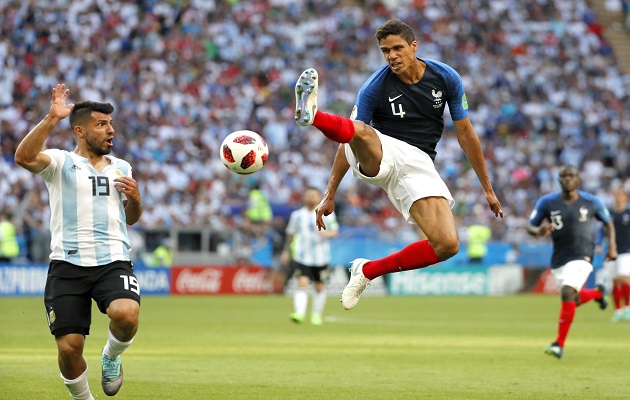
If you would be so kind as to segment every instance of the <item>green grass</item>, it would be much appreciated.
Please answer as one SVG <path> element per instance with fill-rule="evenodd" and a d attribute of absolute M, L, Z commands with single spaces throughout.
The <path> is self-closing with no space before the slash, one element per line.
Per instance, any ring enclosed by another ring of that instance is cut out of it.
<path fill-rule="evenodd" d="M 355 310 L 345 312 L 335 298 L 329 298 L 324 326 L 296 325 L 288 321 L 293 299 L 280 296 L 234 297 L 143 297 L 140 329 L 133 346 L 124 354 L 125 384 L 116 398 L 123 399 L 525 399 L 630 399 L 630 323 L 610 323 L 611 311 L 601 312 L 595 303 L 579 308 L 566 346 L 564 359 L 557 360 L 543 354 L 543 347 L 554 340 L 560 301 L 556 296 L 524 296 L 502 297 L 419 297 L 363 298 Z M 0 298 L 0 399 L 69 399 L 59 376 L 54 341 L 47 329 L 42 298 Z M 107 318 L 94 309 L 92 332 L 87 341 L 85 355 L 90 367 L 90 386 L 97 400 L 107 398 L 100 388 L 100 351 L 106 339 Z"/>

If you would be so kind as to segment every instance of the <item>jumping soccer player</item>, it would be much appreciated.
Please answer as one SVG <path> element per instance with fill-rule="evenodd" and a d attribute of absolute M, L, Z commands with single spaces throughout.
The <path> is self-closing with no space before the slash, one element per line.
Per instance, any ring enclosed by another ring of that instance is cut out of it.
<path fill-rule="evenodd" d="M 102 387 L 106 395 L 113 396 L 118 392 L 123 382 L 123 372 L 120 355 L 130 346 L 137 331 L 140 301 L 140 289 L 130 261 L 130 243 L 126 227 L 139 221 L 143 208 L 137 183 L 132 177 L 130 165 L 125 161 L 108 155 L 113 145 L 114 133 L 111 114 L 114 110 L 110 103 L 84 102 L 76 104 L 65 104 L 69 93 L 64 84 L 58 84 L 52 91 L 51 107 L 45 118 L 27 134 L 16 149 L 15 162 L 24 168 L 43 177 L 48 188 L 51 213 L 51 260 L 46 283 L 44 300 L 50 331 L 55 337 L 58 349 L 58 363 L 63 380 L 73 399 L 93 399 L 88 383 L 88 367 L 83 355 L 85 336 L 89 334 L 91 323 L 91 299 L 95 300 L 101 312 L 107 314 L 110 319 L 108 339 L 102 351 Z M 73 152 L 57 149 L 41 150 L 49 134 L 58 123 L 67 116 L 78 144 Z"/>
<path fill-rule="evenodd" d="M 553 243 L 553 252 L 551 260 L 552 274 L 561 293 L 562 304 L 559 318 L 557 339 L 550 345 L 545 348 L 545 353 L 561 359 L 566 338 L 574 318 L 576 307 L 594 299 L 602 310 L 608 306 L 604 296 L 604 287 L 600 284 L 594 289 L 582 289 L 593 269 L 592 260 L 595 244 L 595 235 L 592 227 L 595 218 L 603 223 L 605 235 L 610 244 L 606 259 L 615 259 L 617 255 L 614 226 L 607 209 L 599 198 L 591 194 L 578 190 L 581 183 L 577 168 L 570 166 L 562 166 L 559 170 L 559 180 L 562 190 L 542 197 L 538 200 L 529 220 L 528 233 L 534 236 L 551 236 Z"/>
<path fill-rule="evenodd" d="M 408 245 L 400 251 L 378 260 L 356 259 L 352 262 L 350 281 L 341 294 L 343 307 L 348 310 L 356 306 L 363 291 L 373 278 L 394 272 L 423 268 L 447 259 L 458 253 L 460 243 L 454 218 L 451 209 L 454 201 L 445 183 L 436 171 L 433 161 L 436 155 L 435 148 L 442 135 L 444 126 L 443 114 L 447 103 L 457 132 L 459 142 L 481 184 L 486 200 L 495 216 L 503 216 L 503 210 L 490 182 L 479 139 L 468 116 L 468 106 L 461 77 L 452 67 L 438 61 L 415 57 L 418 46 L 413 30 L 401 20 L 389 20 L 377 29 L 375 36 L 388 65 L 375 72 L 364 84 L 360 91 L 350 119 L 317 110 L 318 73 L 311 68 L 303 72 L 296 85 L 296 121 L 299 125 L 316 127 L 328 138 L 340 144 L 333 165 L 324 197 L 316 210 L 317 226 L 321 229 L 327 229 L 322 217 L 333 212 L 335 192 L 350 167 L 355 177 L 385 190 L 391 202 L 410 224 L 416 224 L 428 238 Z"/>

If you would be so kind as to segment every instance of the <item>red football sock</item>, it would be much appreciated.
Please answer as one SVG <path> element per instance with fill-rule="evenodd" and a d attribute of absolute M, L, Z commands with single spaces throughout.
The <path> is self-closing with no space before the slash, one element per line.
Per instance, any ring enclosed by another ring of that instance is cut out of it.
<path fill-rule="evenodd" d="M 612 297 L 615 305 L 615 309 L 618 310 L 621 308 L 622 288 L 623 287 L 619 285 L 615 285 L 612 290 Z"/>
<path fill-rule="evenodd" d="M 626 306 L 630 305 L 630 283 L 627 282 L 621 285 L 621 296 L 619 296 L 623 299 Z"/>
<path fill-rule="evenodd" d="M 576 304 L 575 302 L 562 302 L 562 306 L 559 317 L 558 330 L 558 336 L 556 342 L 562 347 L 564 347 L 564 343 L 568 334 L 570 328 L 575 314 Z"/>
<path fill-rule="evenodd" d="M 371 280 L 379 276 L 389 273 L 423 268 L 436 263 L 440 261 L 427 239 L 410 244 L 398 252 L 378 260 L 374 260 L 367 263 L 363 266 L 363 272 L 366 278 Z"/>
<path fill-rule="evenodd" d="M 318 110 L 313 121 L 313 125 L 321 131 L 329 139 L 338 143 L 347 143 L 351 141 L 354 135 L 354 124 L 351 119 L 332 114 L 326 113 Z"/>
<path fill-rule="evenodd" d="M 582 289 L 579 293 L 580 300 L 580 304 L 584 304 L 592 300 L 596 299 L 600 299 L 602 296 L 602 292 L 598 290 L 594 289 Z"/>

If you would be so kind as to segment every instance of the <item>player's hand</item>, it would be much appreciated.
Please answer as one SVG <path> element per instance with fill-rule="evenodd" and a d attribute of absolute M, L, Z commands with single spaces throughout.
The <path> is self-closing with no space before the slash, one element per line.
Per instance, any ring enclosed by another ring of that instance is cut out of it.
<path fill-rule="evenodd" d="M 70 113 L 74 105 L 73 103 L 67 104 L 66 103 L 67 98 L 69 94 L 69 89 L 65 89 L 65 84 L 57 84 L 52 90 L 52 96 L 51 105 L 48 114 L 51 117 L 60 120 L 66 118 Z"/>
<path fill-rule="evenodd" d="M 333 212 L 335 207 L 333 198 L 324 197 L 315 210 L 316 216 L 316 223 L 318 230 L 326 230 L 325 224 L 323 220 L 323 216 L 328 216 Z"/>
<path fill-rule="evenodd" d="M 554 229 L 553 226 L 554 225 L 548 224 L 547 225 L 541 226 L 538 233 L 538 236 L 549 236 Z"/>
<path fill-rule="evenodd" d="M 605 258 L 605 261 L 612 261 L 617 259 L 618 255 L 617 249 L 609 247 L 607 254 Z"/>
<path fill-rule="evenodd" d="M 486 192 L 484 193 L 487 201 L 491 210 L 497 218 L 500 216 L 502 219 L 504 216 L 503 212 L 502 207 L 496 195 L 493 191 L 489 191 L 491 192 Z"/>
<path fill-rule="evenodd" d="M 128 200 L 133 202 L 140 203 L 140 194 L 137 183 L 133 178 L 129 177 L 122 177 L 114 179 L 114 185 L 118 191 L 125 194 Z"/>

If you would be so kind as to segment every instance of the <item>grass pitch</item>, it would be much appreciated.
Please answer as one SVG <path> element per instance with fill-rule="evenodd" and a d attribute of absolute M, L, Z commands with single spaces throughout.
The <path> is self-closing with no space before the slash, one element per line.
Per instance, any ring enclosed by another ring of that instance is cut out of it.
<path fill-rule="evenodd" d="M 543 347 L 554 339 L 560 302 L 556 296 L 523 295 L 504 297 L 364 297 L 354 311 L 344 311 L 336 298 L 329 298 L 323 327 L 289 322 L 293 299 L 281 296 L 233 297 L 143 297 L 140 330 L 132 347 L 124 354 L 125 382 L 116 399 L 535 399 L 630 399 L 630 323 L 610 323 L 611 311 L 601 312 L 594 302 L 579 308 L 566 345 L 564 359 L 557 360 L 543 354 Z M 0 399 L 70 399 L 59 376 L 54 339 L 48 332 L 42 298 L 0 298 Z M 90 369 L 89 378 L 91 389 L 97 399 L 107 399 L 100 387 L 100 352 L 106 339 L 107 318 L 94 307 L 92 333 L 87 340 L 85 354 Z"/>

